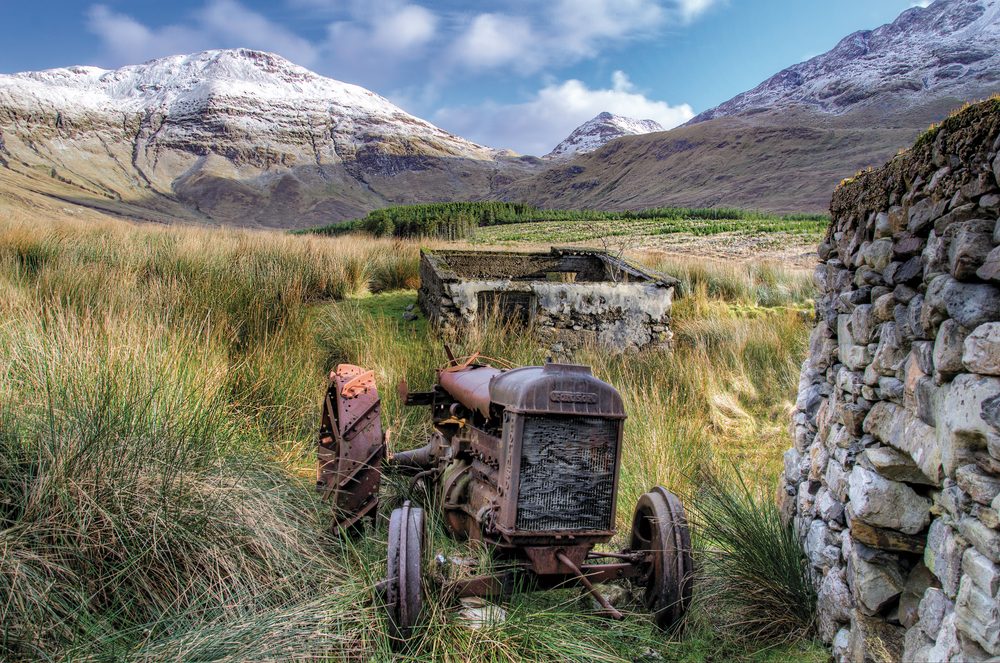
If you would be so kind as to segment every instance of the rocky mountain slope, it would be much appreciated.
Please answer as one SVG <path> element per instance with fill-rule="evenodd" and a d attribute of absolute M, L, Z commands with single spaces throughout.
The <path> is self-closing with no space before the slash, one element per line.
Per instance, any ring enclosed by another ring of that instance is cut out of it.
<path fill-rule="evenodd" d="M 926 105 L 928 100 L 949 97 L 972 100 L 988 89 L 995 89 L 1000 81 L 1000 0 L 939 0 L 926 8 L 914 7 L 903 12 L 894 22 L 870 31 L 859 31 L 845 38 L 831 51 L 781 71 L 755 88 L 693 118 L 688 124 L 694 124 L 719 117 L 748 116 L 780 117 L 782 113 L 792 109 L 812 110 L 818 114 L 841 116 L 875 111 L 890 122 L 912 109 Z"/>
<path fill-rule="evenodd" d="M 179 220 L 259 227 L 306 227 L 354 218 L 383 205 L 481 198 L 537 165 L 537 160 L 472 144 L 407 113 L 370 91 L 319 76 L 274 54 L 242 49 L 170 57 L 111 71 L 86 66 L 0 76 L 0 195 L 32 203 L 52 199 L 149 220 Z"/>
<path fill-rule="evenodd" d="M 686 125 L 667 132 L 619 138 L 590 153 L 517 182 L 497 194 L 501 198 L 560 208 L 637 209 L 662 205 L 750 207 L 776 211 L 826 211 L 835 185 L 862 169 L 881 164 L 912 143 L 916 136 L 963 104 L 1000 92 L 1000 0 L 939 0 L 926 8 L 910 8 L 891 24 L 849 36 L 829 52 L 776 74 L 759 86 L 695 117 Z"/>
<path fill-rule="evenodd" d="M 641 120 L 620 116 L 607 112 L 603 112 L 576 129 L 543 158 L 569 157 L 575 154 L 585 154 L 597 149 L 610 141 L 625 136 L 636 135 L 664 131 L 663 126 L 652 120 Z"/>

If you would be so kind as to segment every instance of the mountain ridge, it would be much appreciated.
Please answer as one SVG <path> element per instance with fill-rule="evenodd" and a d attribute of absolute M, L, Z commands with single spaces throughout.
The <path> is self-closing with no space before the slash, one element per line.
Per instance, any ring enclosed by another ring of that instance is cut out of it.
<path fill-rule="evenodd" d="M 514 152 L 479 146 L 407 113 L 370 90 L 325 78 L 276 55 L 248 49 L 230 49 L 164 58 L 109 71 L 91 67 L 73 67 L 0 76 L 0 152 L 7 181 L 37 180 L 40 172 L 49 171 L 51 183 L 31 183 L 37 194 L 70 182 L 77 190 L 64 193 L 76 204 L 108 208 L 107 199 L 132 208 L 130 213 L 142 218 L 147 211 L 174 215 L 185 221 L 259 227 L 303 227 L 357 217 L 383 205 L 481 198 L 527 171 L 539 169 L 538 159 L 523 159 Z"/>
<path fill-rule="evenodd" d="M 828 52 L 775 74 L 754 88 L 696 116 L 686 124 L 666 132 L 619 138 L 592 152 L 517 181 L 496 194 L 500 200 L 518 200 L 539 206 L 620 210 L 669 205 L 755 207 L 774 212 L 824 212 L 837 183 L 863 169 L 880 165 L 910 144 L 931 124 L 942 120 L 959 106 L 1000 92 L 1000 0 L 938 0 L 927 8 L 914 7 L 905 11 L 891 24 L 849 35 Z M 913 83 L 904 73 L 919 78 L 920 85 Z"/>

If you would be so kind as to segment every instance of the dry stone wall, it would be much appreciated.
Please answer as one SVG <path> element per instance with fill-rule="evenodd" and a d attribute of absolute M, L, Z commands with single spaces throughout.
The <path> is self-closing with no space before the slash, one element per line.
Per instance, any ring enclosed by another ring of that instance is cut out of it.
<path fill-rule="evenodd" d="M 837 189 L 830 208 L 834 218 L 828 236 L 819 246 L 817 321 L 801 373 L 798 397 L 791 424 L 794 446 L 786 452 L 778 497 L 783 512 L 803 542 L 818 595 L 819 631 L 838 661 L 1000 661 L 1000 267 L 1000 102 L 993 100 L 959 112 L 881 169 L 865 173 Z"/>

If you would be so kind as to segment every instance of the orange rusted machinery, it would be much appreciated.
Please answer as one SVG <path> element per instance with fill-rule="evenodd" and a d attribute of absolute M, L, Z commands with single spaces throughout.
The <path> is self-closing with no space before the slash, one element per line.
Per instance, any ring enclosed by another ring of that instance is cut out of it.
<path fill-rule="evenodd" d="M 579 581 L 610 616 L 622 617 L 594 588 L 595 583 L 628 578 L 642 588 L 644 603 L 662 629 L 679 623 L 691 599 L 692 565 L 690 539 L 684 508 L 676 497 L 659 485 L 640 497 L 634 512 L 629 547 L 616 553 L 593 551 L 596 544 L 608 542 L 615 534 L 615 516 L 625 413 L 619 392 L 592 375 L 590 367 L 552 363 L 509 369 L 496 369 L 476 355 L 456 360 L 450 356 L 431 391 L 412 393 L 403 382 L 399 390 L 405 405 L 429 407 L 435 431 L 425 447 L 386 458 L 380 419 L 380 402 L 372 373 L 353 366 L 339 365 L 332 375 L 320 425 L 318 490 L 335 505 L 338 530 L 348 530 L 376 512 L 382 462 L 416 472 L 413 480 L 433 486 L 445 525 L 455 537 L 481 540 L 499 558 L 509 562 L 508 571 L 452 582 L 453 596 L 496 596 L 510 591 L 518 575 L 530 575 L 539 588 Z M 390 515 L 388 577 L 380 585 L 394 637 L 406 639 L 420 622 L 426 526 L 423 510 L 406 503 Z"/>

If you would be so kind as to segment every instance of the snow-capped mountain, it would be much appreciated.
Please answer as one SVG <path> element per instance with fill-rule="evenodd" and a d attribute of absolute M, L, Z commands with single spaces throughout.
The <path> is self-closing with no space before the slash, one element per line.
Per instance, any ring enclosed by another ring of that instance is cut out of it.
<path fill-rule="evenodd" d="M 1000 90 L 1000 0 L 938 0 L 926 8 L 914 7 L 903 12 L 894 22 L 870 31 L 859 31 L 845 38 L 831 51 L 781 71 L 753 89 L 695 117 L 688 125 L 724 116 L 750 116 L 798 109 L 837 116 L 859 111 L 874 110 L 877 118 L 905 112 L 911 106 L 928 104 L 929 100 L 950 97 L 966 101 L 978 99 L 986 92 Z"/>
<path fill-rule="evenodd" d="M 169 57 L 112 71 L 87 66 L 0 76 L 0 166 L 29 178 L 44 172 L 57 182 L 73 184 L 75 197 L 122 200 L 169 214 L 179 212 L 198 220 L 254 226 L 299 227 L 360 216 L 368 210 L 390 204 L 471 198 L 488 195 L 494 183 L 531 166 L 514 154 L 473 144 L 407 113 L 371 91 L 317 75 L 278 56 L 245 48 Z"/>
<path fill-rule="evenodd" d="M 664 131 L 663 127 L 658 123 L 652 120 L 638 120 L 631 118 L 619 116 L 608 112 L 603 112 L 576 129 L 547 155 L 543 158 L 547 159 L 557 157 L 588 153 L 619 137 Z"/>

